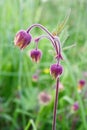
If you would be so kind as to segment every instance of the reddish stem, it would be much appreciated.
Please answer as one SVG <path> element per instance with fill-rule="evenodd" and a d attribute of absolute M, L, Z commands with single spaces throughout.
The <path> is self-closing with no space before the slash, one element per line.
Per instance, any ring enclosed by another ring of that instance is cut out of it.
<path fill-rule="evenodd" d="M 35 27 L 38 27 L 45 31 L 50 37 L 54 39 L 54 37 L 43 25 L 39 24 L 34 24 L 27 29 L 27 33 L 31 31 L 29 30 L 31 30 Z"/>
<path fill-rule="evenodd" d="M 56 48 L 54 42 L 54 40 L 50 37 L 47 35 L 42 35 L 40 36 L 36 39 L 35 40 L 36 43 L 42 39 L 45 38 L 49 39 L 56 50 Z"/>
<path fill-rule="evenodd" d="M 52 130 L 56 130 L 56 116 L 57 108 L 58 100 L 58 96 L 59 84 L 59 76 L 57 79 L 56 88 L 56 92 L 55 99 L 54 106 L 53 119 L 53 123 Z"/>

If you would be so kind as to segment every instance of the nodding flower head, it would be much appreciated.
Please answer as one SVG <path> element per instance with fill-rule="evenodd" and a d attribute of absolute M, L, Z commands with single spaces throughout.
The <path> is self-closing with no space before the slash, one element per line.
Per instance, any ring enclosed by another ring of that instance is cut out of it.
<path fill-rule="evenodd" d="M 80 80 L 79 83 L 80 86 L 84 86 L 85 84 L 85 80 Z"/>
<path fill-rule="evenodd" d="M 31 49 L 30 56 L 32 60 L 32 61 L 37 62 L 39 62 L 42 56 L 42 54 L 41 50 L 37 49 L 33 49 L 32 51 Z"/>
<path fill-rule="evenodd" d="M 60 75 L 61 75 L 63 71 L 63 67 L 60 65 L 56 64 L 52 64 L 50 68 L 50 74 L 55 78 L 59 77 L 57 76 Z"/>
<path fill-rule="evenodd" d="M 16 35 L 14 39 L 14 44 L 20 48 L 20 49 L 24 49 L 31 41 L 32 38 L 31 35 L 24 30 L 20 30 Z"/>

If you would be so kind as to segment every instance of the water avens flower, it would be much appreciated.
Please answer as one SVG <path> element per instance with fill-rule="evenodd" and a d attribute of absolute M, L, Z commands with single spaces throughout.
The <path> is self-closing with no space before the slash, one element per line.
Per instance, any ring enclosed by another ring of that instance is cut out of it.
<path fill-rule="evenodd" d="M 61 75 L 63 71 L 63 67 L 60 65 L 56 64 L 52 64 L 50 67 L 50 74 L 55 78 L 56 78 L 60 75 Z"/>
<path fill-rule="evenodd" d="M 30 51 L 30 56 L 32 60 L 32 61 L 37 62 L 39 62 L 42 56 L 42 54 L 41 50 L 37 49 L 34 49 Z"/>
<path fill-rule="evenodd" d="M 40 104 L 46 105 L 50 102 L 51 98 L 51 95 L 46 92 L 42 91 L 44 92 L 40 92 L 38 96 L 38 97 Z"/>
<path fill-rule="evenodd" d="M 42 35 L 37 38 L 34 40 L 35 44 L 35 49 L 31 50 L 30 52 L 30 56 L 32 60 L 32 61 L 37 62 L 39 62 L 42 56 L 42 51 L 38 49 L 38 44 L 41 39 L 46 38 L 50 41 L 51 45 L 52 45 L 56 55 L 55 59 L 56 61 L 56 63 L 51 65 L 50 68 L 50 73 L 54 78 L 56 81 L 56 89 L 55 100 L 54 104 L 53 117 L 52 130 L 56 130 L 56 117 L 57 105 L 58 107 L 57 103 L 58 101 L 59 87 L 60 75 L 61 75 L 63 71 L 63 67 L 60 64 L 60 60 L 62 60 L 63 59 L 61 51 L 61 45 L 59 37 L 54 35 L 47 30 L 43 25 L 39 24 L 34 24 L 30 26 L 26 31 L 22 30 L 20 31 L 16 34 L 14 42 L 16 46 L 17 46 L 21 49 L 23 49 L 27 46 L 28 46 L 31 41 L 32 38 L 30 34 L 31 34 L 30 31 L 36 27 L 38 27 L 39 28 L 47 34 L 43 35 Z M 43 101 L 44 103 L 48 103 L 50 100 L 51 98 L 52 97 L 45 92 L 41 92 L 43 93 L 40 93 L 39 98 L 39 100 Z M 36 80 L 38 78 L 36 77 L 32 77 Z M 47 73 L 48 73 L 48 70 L 44 71 Z"/>
<path fill-rule="evenodd" d="M 79 105 L 78 102 L 75 102 L 72 106 L 72 110 L 75 111 L 77 111 L 79 109 Z"/>
<path fill-rule="evenodd" d="M 31 35 L 24 30 L 19 30 L 21 31 L 17 32 L 16 37 L 15 35 L 14 42 L 15 46 L 17 46 L 21 49 L 23 49 L 30 43 L 32 38 L 31 39 Z"/>
<path fill-rule="evenodd" d="M 78 91 L 79 92 L 81 92 L 83 88 L 85 85 L 85 80 L 81 80 L 83 79 L 79 80 L 78 87 L 77 85 Z"/>
<path fill-rule="evenodd" d="M 84 86 L 85 84 L 85 80 L 80 80 L 79 83 L 80 86 Z"/>

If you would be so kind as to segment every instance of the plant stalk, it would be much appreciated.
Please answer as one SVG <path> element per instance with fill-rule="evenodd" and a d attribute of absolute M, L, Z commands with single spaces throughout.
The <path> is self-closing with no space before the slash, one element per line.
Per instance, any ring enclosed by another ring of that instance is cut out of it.
<path fill-rule="evenodd" d="M 52 130 L 56 130 L 56 115 L 57 109 L 58 99 L 59 87 L 59 77 L 57 78 L 56 87 L 56 92 L 54 105 L 53 117 L 53 121 Z"/>
<path fill-rule="evenodd" d="M 27 33 L 29 33 L 33 28 L 38 27 L 40 28 L 47 33 L 50 37 L 54 39 L 54 37 L 43 25 L 39 24 L 34 24 L 27 29 Z"/>

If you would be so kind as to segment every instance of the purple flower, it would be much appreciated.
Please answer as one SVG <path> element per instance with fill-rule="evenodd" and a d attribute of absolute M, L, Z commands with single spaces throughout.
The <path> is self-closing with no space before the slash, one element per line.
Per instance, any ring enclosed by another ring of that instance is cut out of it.
<path fill-rule="evenodd" d="M 33 49 L 32 51 L 31 49 L 30 56 L 32 60 L 32 61 L 37 62 L 39 62 L 42 56 L 42 54 L 41 50 L 37 49 Z"/>
<path fill-rule="evenodd" d="M 38 74 L 34 74 L 32 77 L 33 82 L 37 82 L 39 77 Z"/>
<path fill-rule="evenodd" d="M 20 30 L 16 35 L 14 39 L 14 44 L 20 48 L 20 49 L 24 49 L 31 41 L 31 39 L 32 39 L 30 34 L 29 34 L 24 30 Z"/>
<path fill-rule="evenodd" d="M 85 85 L 85 80 L 80 80 L 77 87 L 78 88 L 78 92 L 82 92 L 81 91 Z"/>
<path fill-rule="evenodd" d="M 63 67 L 62 66 L 57 64 L 53 64 L 52 66 L 51 64 L 50 70 L 50 74 L 55 78 L 59 77 L 57 76 L 60 75 L 61 75 L 63 71 Z"/>
<path fill-rule="evenodd" d="M 80 80 L 79 83 L 80 86 L 84 86 L 85 84 L 85 80 Z"/>
<path fill-rule="evenodd" d="M 73 112 L 74 111 L 77 111 L 79 109 L 79 105 L 78 102 L 75 102 L 72 107 Z"/>
<path fill-rule="evenodd" d="M 46 105 L 50 102 L 51 98 L 51 97 L 52 96 L 47 93 L 43 91 L 44 92 L 40 92 L 38 96 L 39 101 L 41 104 Z"/>

